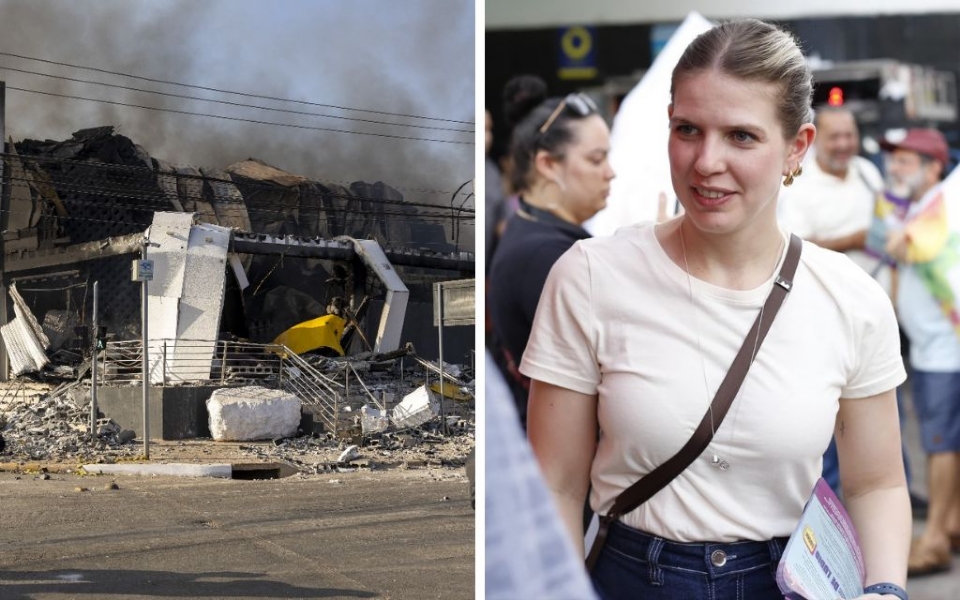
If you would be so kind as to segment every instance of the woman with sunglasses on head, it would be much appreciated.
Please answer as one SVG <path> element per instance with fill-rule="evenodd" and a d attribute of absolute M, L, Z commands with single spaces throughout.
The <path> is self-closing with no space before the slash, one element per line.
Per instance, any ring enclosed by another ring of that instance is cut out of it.
<path fill-rule="evenodd" d="M 494 350 L 513 391 L 521 421 L 525 422 L 527 383 L 516 369 L 524 350 L 544 283 L 551 268 L 558 258 L 578 240 L 590 237 L 581 225 L 604 207 L 614 174 L 608 162 L 609 144 L 609 129 L 593 102 L 586 95 L 576 94 L 546 100 L 542 97 L 520 94 L 515 105 L 508 107 L 508 112 L 528 112 L 516 125 L 511 139 L 512 184 L 520 193 L 520 206 L 509 220 L 493 256 L 488 279 L 487 305 L 493 326 Z"/>
<path fill-rule="evenodd" d="M 799 166 L 816 133 L 810 121 L 811 74 L 793 37 L 773 26 L 753 19 L 722 24 L 699 36 L 686 50 L 673 73 L 668 115 L 670 131 L 668 148 L 673 186 L 685 213 L 669 221 L 625 227 L 614 236 L 580 241 L 558 261 L 547 280 L 520 370 L 531 378 L 528 435 L 565 523 L 577 545 L 583 549 L 581 508 L 588 489 L 607 541 L 592 558 L 592 578 L 601 598 L 783 599 L 775 579 L 777 564 L 819 476 L 822 455 L 834 433 L 838 444 L 845 504 L 858 532 L 866 567 L 866 598 L 907 598 L 904 590 L 911 521 L 902 461 L 895 389 L 905 378 L 893 306 L 879 285 L 844 256 L 800 241 L 779 228 L 776 217 L 778 191 L 800 174 Z M 645 501 L 616 499 L 655 469 L 660 475 L 646 479 L 652 492 Z"/>

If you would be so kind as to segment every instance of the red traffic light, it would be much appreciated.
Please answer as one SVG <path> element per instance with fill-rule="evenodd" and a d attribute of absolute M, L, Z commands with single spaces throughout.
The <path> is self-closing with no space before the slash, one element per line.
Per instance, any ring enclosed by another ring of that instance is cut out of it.
<path fill-rule="evenodd" d="M 836 86 L 831 88 L 829 92 L 827 101 L 828 105 L 836 107 L 844 105 L 844 99 L 843 90 L 840 86 Z"/>

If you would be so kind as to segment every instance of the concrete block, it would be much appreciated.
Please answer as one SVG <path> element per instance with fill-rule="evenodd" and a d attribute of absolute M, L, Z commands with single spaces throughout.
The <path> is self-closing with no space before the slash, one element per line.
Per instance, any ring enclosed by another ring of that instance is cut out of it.
<path fill-rule="evenodd" d="M 418 426 L 434 418 L 439 412 L 439 405 L 430 391 L 426 386 L 421 386 L 403 398 L 403 399 L 393 410 L 391 414 L 391 420 L 396 426 L 401 428 Z"/>
<path fill-rule="evenodd" d="M 360 410 L 361 414 L 361 426 L 363 434 L 375 433 L 384 431 L 389 426 L 390 422 L 386 412 L 363 404 Z"/>
<path fill-rule="evenodd" d="M 227 388 L 216 390 L 206 402 L 207 410 L 209 414 L 209 426 L 212 438 L 218 441 L 244 441 L 290 437 L 296 435 L 301 418 L 301 400 L 288 392 L 253 386 L 237 388 Z"/>

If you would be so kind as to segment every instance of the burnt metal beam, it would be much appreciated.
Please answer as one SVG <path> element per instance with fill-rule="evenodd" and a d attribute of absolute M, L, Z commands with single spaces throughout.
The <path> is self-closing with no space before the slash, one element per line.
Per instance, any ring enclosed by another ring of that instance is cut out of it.
<path fill-rule="evenodd" d="M 282 236 L 234 231 L 231 239 L 230 250 L 236 253 L 281 255 L 295 257 L 341 260 L 349 260 L 355 256 L 354 245 L 348 240 L 342 239 L 301 238 L 293 236 Z M 474 254 L 469 252 L 443 253 L 415 249 L 386 247 L 382 250 L 393 265 L 447 270 L 465 272 L 474 272 L 475 268 Z"/>
<path fill-rule="evenodd" d="M 125 235 L 51 249 L 27 250 L 9 254 L 5 256 L 6 268 L 7 273 L 17 272 L 54 266 L 68 265 L 85 261 L 119 255 L 140 253 L 143 233 L 134 233 Z"/>
<path fill-rule="evenodd" d="M 231 237 L 230 251 L 248 254 L 267 254 L 309 258 L 332 259 L 339 260 L 352 258 L 355 254 L 353 246 L 349 241 L 320 239 L 300 238 L 292 236 L 277 236 L 266 234 L 234 231 Z"/>
<path fill-rule="evenodd" d="M 134 254 L 139 252 L 143 233 L 135 233 L 52 249 L 24 250 L 8 253 L 5 257 L 7 273 L 19 272 L 46 267 L 68 265 L 89 260 L 124 254 Z M 298 238 L 291 236 L 280 236 L 234 231 L 231 238 L 230 250 L 238 253 L 280 255 L 294 257 L 340 260 L 350 260 L 356 256 L 353 243 L 345 239 Z M 469 252 L 443 253 L 404 248 L 384 248 L 384 253 L 393 265 L 398 266 L 438 269 L 471 273 L 475 268 L 474 254 Z"/>

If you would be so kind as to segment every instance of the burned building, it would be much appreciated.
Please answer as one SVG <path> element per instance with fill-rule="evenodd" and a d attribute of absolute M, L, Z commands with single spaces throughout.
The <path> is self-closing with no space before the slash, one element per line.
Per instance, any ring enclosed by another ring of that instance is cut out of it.
<path fill-rule="evenodd" d="M 130 264 L 143 250 L 143 235 L 158 212 L 194 213 L 196 221 L 230 229 L 231 268 L 226 267 L 226 286 L 219 328 L 222 337 L 265 343 L 296 323 L 326 314 L 331 306 L 341 309 L 356 329 L 347 352 L 365 350 L 375 335 L 384 295 L 383 284 L 359 261 L 352 240 L 376 240 L 410 291 L 401 339 L 414 344 L 419 355 L 436 357 L 438 341 L 432 318 L 432 283 L 473 276 L 473 255 L 448 236 L 444 224 L 454 231 L 474 217 L 472 211 L 410 202 L 397 190 L 381 182 L 344 185 L 313 181 L 252 159 L 218 169 L 177 166 L 152 157 L 142 148 L 107 126 L 79 131 L 66 141 L 11 140 L 4 154 L 4 193 L 0 224 L 3 234 L 2 272 L 4 288 L 14 284 L 24 303 L 51 334 L 49 353 L 62 352 L 65 358 L 89 345 L 92 282 L 99 282 L 99 322 L 114 340 L 136 339 L 140 331 L 140 287 L 131 281 Z M 474 346 L 471 327 L 452 329 L 444 340 L 444 354 L 459 361 Z M 14 316 L 10 299 L 5 313 L 3 323 Z"/>

